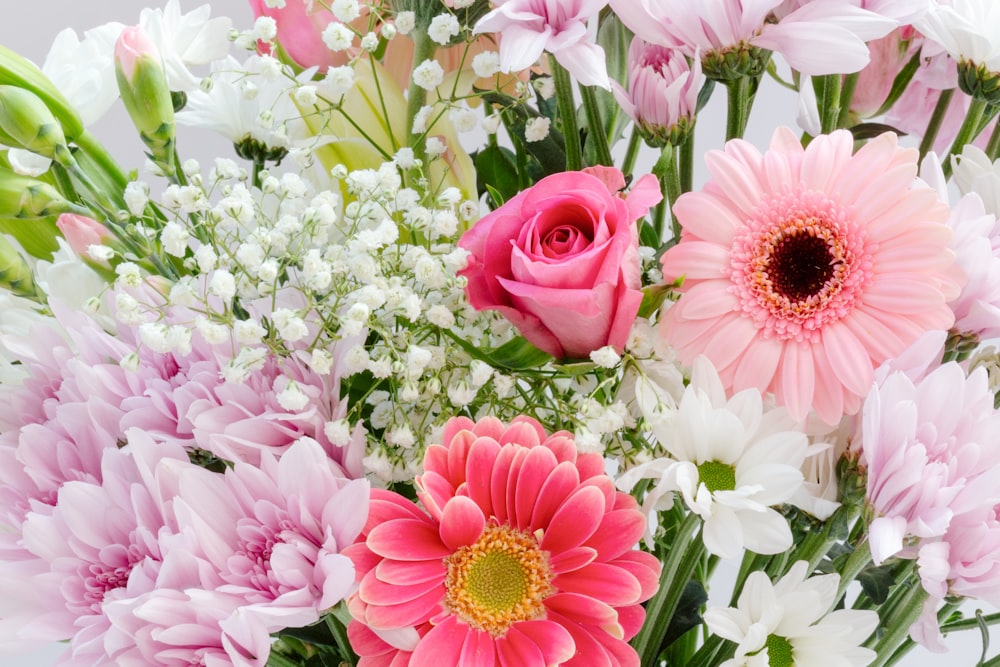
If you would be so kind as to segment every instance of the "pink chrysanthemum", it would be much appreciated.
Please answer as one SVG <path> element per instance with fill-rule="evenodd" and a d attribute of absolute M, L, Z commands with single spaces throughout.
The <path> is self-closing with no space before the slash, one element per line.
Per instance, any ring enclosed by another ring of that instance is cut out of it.
<path fill-rule="evenodd" d="M 894 134 L 883 134 L 852 155 L 853 137 L 846 130 L 815 138 L 805 150 L 789 128 L 778 128 L 766 155 L 740 139 L 706 157 L 712 179 L 702 191 L 684 194 L 673 208 L 684 229 L 680 243 L 663 256 L 665 279 L 685 278 L 680 299 L 666 314 L 660 330 L 686 364 L 702 353 L 714 363 L 726 388 L 736 391 L 752 387 L 773 393 L 795 418 L 804 418 L 811 408 L 828 424 L 857 411 L 872 382 L 874 367 L 901 352 L 924 331 L 950 328 L 954 317 L 946 302 L 958 294 L 947 225 L 948 209 L 930 189 L 912 188 L 917 171 L 916 150 L 898 148 Z"/>
<path fill-rule="evenodd" d="M 643 533 L 645 521 L 631 496 L 616 491 L 597 454 L 578 454 L 572 439 L 566 432 L 547 436 L 538 421 L 522 417 L 507 426 L 493 418 L 474 423 L 465 418 L 450 421 L 445 430 L 442 445 L 428 448 L 424 474 L 416 479 L 425 512 L 400 495 L 383 491 L 374 492 L 363 540 L 345 550 L 355 563 L 361 585 L 348 604 L 356 620 L 350 634 L 364 666 L 386 665 L 437 666 L 445 664 L 594 667 L 636 663 L 635 653 L 625 642 L 639 630 L 644 614 L 640 604 L 655 592 L 660 565 L 652 555 L 632 549 Z"/>

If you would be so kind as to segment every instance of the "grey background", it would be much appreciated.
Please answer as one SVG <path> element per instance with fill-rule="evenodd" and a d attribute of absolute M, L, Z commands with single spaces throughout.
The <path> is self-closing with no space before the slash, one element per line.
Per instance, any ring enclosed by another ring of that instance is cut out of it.
<path fill-rule="evenodd" d="M 137 23 L 140 9 L 146 6 L 157 7 L 156 3 L 137 0 L 58 0 L 38 1 L 3 0 L 5 12 L 0 24 L 0 43 L 19 52 L 41 65 L 54 36 L 65 27 L 72 27 L 79 33 L 112 20 L 127 24 Z M 761 88 L 746 137 L 761 148 L 767 147 L 772 129 L 779 124 L 794 125 L 795 98 L 791 93 L 772 84 Z M 121 106 L 117 106 L 91 130 L 107 144 L 127 168 L 142 168 L 142 146 L 133 133 L 122 129 L 132 127 Z M 978 633 L 968 632 L 947 638 L 951 651 L 945 658 L 917 648 L 903 663 L 909 667 L 931 667 L 946 661 L 955 667 L 974 666 L 978 660 L 981 648 Z M 232 157 L 231 148 L 225 141 L 203 130 L 183 128 L 177 144 L 182 156 L 207 160 L 222 155 Z M 724 90 L 718 89 L 709 107 L 702 112 L 699 124 L 699 150 L 722 145 L 725 119 Z M 64 650 L 62 646 L 53 646 L 32 653 L 14 657 L 0 656 L 0 667 L 46 667 Z M 252 15 L 246 0 L 211 0 L 212 16 L 230 16 L 238 27 L 249 28 Z M 648 150 L 638 162 L 639 168 L 650 168 L 655 158 Z M 189 11 L 205 3 L 192 0 L 181 0 L 182 11 Z M 695 182 L 702 183 L 705 177 L 704 168 L 698 163 Z M 997 642 L 990 654 L 996 654 Z M 987 607 L 985 613 L 995 611 Z M 728 597 L 728 590 L 721 596 Z"/>

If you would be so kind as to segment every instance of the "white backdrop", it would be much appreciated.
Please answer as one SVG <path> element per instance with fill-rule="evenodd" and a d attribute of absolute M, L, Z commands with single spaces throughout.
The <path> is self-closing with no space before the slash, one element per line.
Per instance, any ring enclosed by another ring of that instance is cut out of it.
<path fill-rule="evenodd" d="M 113 20 L 126 24 L 136 23 L 142 7 L 159 5 L 138 0 L 4 0 L 5 10 L 0 26 L 0 44 L 19 52 L 41 65 L 54 36 L 63 28 L 71 27 L 80 32 Z M 767 146 L 772 128 L 779 123 L 794 125 L 795 101 L 793 94 L 777 86 L 764 84 L 748 128 L 747 139 L 762 148 Z M 131 128 L 130 122 L 121 107 L 117 106 L 91 130 L 107 144 L 127 168 L 142 168 L 142 146 L 134 134 L 121 128 Z M 954 667 L 971 667 L 976 664 L 981 649 L 978 632 L 972 631 L 950 637 L 947 642 L 952 650 L 945 658 L 919 649 L 904 661 L 905 667 L 934 667 L 946 661 Z M 182 156 L 208 160 L 216 156 L 234 157 L 227 142 L 203 130 L 182 128 L 177 145 Z M 724 92 L 720 89 L 699 119 L 699 148 L 718 147 L 722 143 L 725 124 Z M 52 664 L 63 649 L 59 646 L 53 646 L 27 655 L 0 658 L 2 667 L 44 667 Z M 251 13 L 246 0 L 211 0 L 212 16 L 232 16 L 236 25 L 243 28 L 250 27 Z M 653 158 L 648 153 L 639 160 L 639 169 L 651 167 Z M 703 165 L 696 164 L 696 187 L 705 180 Z M 181 0 L 182 9 L 188 11 L 202 4 L 194 0 Z M 991 653 L 995 654 L 1000 646 L 999 636 Z"/>

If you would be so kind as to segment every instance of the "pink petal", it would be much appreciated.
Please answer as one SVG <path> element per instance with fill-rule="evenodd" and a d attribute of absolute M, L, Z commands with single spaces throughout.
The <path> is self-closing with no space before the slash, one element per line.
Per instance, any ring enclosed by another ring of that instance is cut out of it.
<path fill-rule="evenodd" d="M 580 478 L 576 467 L 570 462 L 562 462 L 554 469 L 539 492 L 532 515 L 530 527 L 532 531 L 547 528 L 556 512 L 562 505 L 570 494 L 579 486 Z"/>
<path fill-rule="evenodd" d="M 605 498 L 600 489 L 591 486 L 580 488 L 567 498 L 556 512 L 544 533 L 540 547 L 556 554 L 581 545 L 592 535 L 599 525 L 605 510 Z"/>
<path fill-rule="evenodd" d="M 638 580 L 630 573 L 624 569 L 610 564 L 594 563 L 585 568 L 556 576 L 553 580 L 553 585 L 562 591 L 579 593 L 605 602 L 612 606 L 622 606 L 636 603 L 642 595 L 642 588 Z"/>
<path fill-rule="evenodd" d="M 443 584 L 432 589 L 422 596 L 406 602 L 388 606 L 368 605 L 365 611 L 365 622 L 372 627 L 390 629 L 417 625 L 428 620 L 440 610 L 440 603 L 446 593 Z"/>
<path fill-rule="evenodd" d="M 399 519 L 374 527 L 367 537 L 367 545 L 375 553 L 387 558 L 406 561 L 415 561 L 437 559 L 446 557 L 452 552 L 442 544 L 437 526 L 429 520 Z"/>
<path fill-rule="evenodd" d="M 562 664 L 573 656 L 575 651 L 575 646 L 571 636 L 560 624 L 546 620 L 519 622 L 510 629 L 520 633 L 539 648 L 542 654 L 545 665 L 555 665 Z"/>
<path fill-rule="evenodd" d="M 472 499 L 462 496 L 453 497 L 445 506 L 439 529 L 440 539 L 450 551 L 456 551 L 461 547 L 473 544 L 480 536 L 486 524 L 486 520 L 480 508 Z"/>
<path fill-rule="evenodd" d="M 375 577 L 387 584 L 405 586 L 430 581 L 437 579 L 443 581 L 447 571 L 444 561 L 429 560 L 425 561 L 409 561 L 387 560 L 383 559 L 375 567 Z"/>
<path fill-rule="evenodd" d="M 441 667 L 460 664 L 460 658 L 467 635 L 471 632 L 476 632 L 452 616 L 447 616 L 441 623 L 430 630 L 420 641 L 410 658 L 409 667 Z"/>
<path fill-rule="evenodd" d="M 521 530 L 527 529 L 530 525 L 533 510 L 542 487 L 557 464 L 555 457 L 551 451 L 544 447 L 536 447 L 529 451 L 517 481 L 517 493 L 514 506 L 514 516 L 509 518 L 510 524 Z"/>

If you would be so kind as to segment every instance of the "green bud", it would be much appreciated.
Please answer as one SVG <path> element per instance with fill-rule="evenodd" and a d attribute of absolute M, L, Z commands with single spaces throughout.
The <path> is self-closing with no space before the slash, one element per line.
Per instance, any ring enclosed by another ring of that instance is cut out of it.
<path fill-rule="evenodd" d="M 0 85 L 0 140 L 12 147 L 24 149 L 51 159 L 56 159 L 63 163 L 72 159 L 62 127 L 42 100 L 30 91 L 13 85 Z"/>
<path fill-rule="evenodd" d="M 150 157 L 168 174 L 173 173 L 175 128 L 173 100 L 158 52 L 148 37 L 138 26 L 130 26 L 123 31 L 115 47 L 116 76 L 122 100 L 142 140 L 150 150 Z"/>
<path fill-rule="evenodd" d="M 0 218 L 43 218 L 68 212 L 80 213 L 84 210 L 63 198 L 57 189 L 45 182 L 25 176 L 21 176 L 7 170 L 0 169 Z"/>
<path fill-rule="evenodd" d="M 84 132 L 84 126 L 77 112 L 52 82 L 32 63 L 19 54 L 0 45 L 0 84 L 17 86 L 31 91 L 42 101 L 60 123 L 67 138 L 73 140 Z"/>
<path fill-rule="evenodd" d="M 1000 73 L 991 72 L 986 66 L 978 65 L 969 61 L 961 61 L 958 66 L 958 84 L 960 89 L 968 95 L 994 105 L 1000 104 Z"/>
<path fill-rule="evenodd" d="M 0 286 L 18 296 L 35 299 L 39 297 L 40 293 L 33 280 L 32 270 L 25 259 L 5 237 L 0 234 Z"/>
<path fill-rule="evenodd" d="M 704 75 L 711 80 L 725 82 L 744 77 L 754 78 L 759 76 L 765 71 L 771 52 L 767 50 L 752 46 L 744 42 L 723 50 L 711 51 L 702 55 L 702 66 Z"/>

